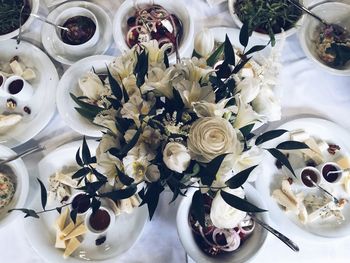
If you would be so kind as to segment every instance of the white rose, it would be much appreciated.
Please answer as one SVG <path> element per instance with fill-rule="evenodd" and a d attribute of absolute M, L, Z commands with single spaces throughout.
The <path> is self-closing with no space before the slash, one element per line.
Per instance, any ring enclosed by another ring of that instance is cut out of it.
<path fill-rule="evenodd" d="M 84 75 L 78 80 L 79 87 L 83 93 L 83 96 L 87 97 L 92 100 L 95 101 L 99 100 L 101 96 L 105 91 L 106 89 L 103 84 L 101 80 L 96 74 L 92 72 L 89 72 Z"/>
<path fill-rule="evenodd" d="M 213 224 L 217 227 L 223 229 L 231 229 L 237 226 L 246 216 L 246 212 L 244 212 L 232 207 L 225 202 L 221 196 L 221 195 L 219 190 L 213 200 L 210 212 L 210 217 Z M 225 192 L 234 195 L 243 199 L 245 196 L 244 191 L 240 188 L 235 189 L 226 189 Z"/>
<path fill-rule="evenodd" d="M 281 119 L 281 105 L 279 101 L 276 97 L 274 93 L 270 88 L 266 87 L 261 90 L 261 91 L 257 97 L 252 103 L 254 110 L 260 114 L 266 117 L 268 121 L 276 121 Z"/>
<path fill-rule="evenodd" d="M 243 103 L 249 103 L 253 101 L 258 95 L 260 91 L 260 82 L 258 79 L 250 77 L 251 78 L 246 78 L 240 82 L 238 84 L 236 88 L 238 93 L 240 93 L 242 100 Z"/>
<path fill-rule="evenodd" d="M 171 142 L 166 145 L 166 146 L 163 152 L 163 160 L 169 169 L 177 172 L 180 173 L 184 172 L 188 167 L 190 163 L 191 159 L 190 155 L 187 148 L 182 144 L 175 142 Z"/>
<path fill-rule="evenodd" d="M 188 140 L 188 147 L 190 151 L 192 158 L 200 162 L 207 163 L 214 159 L 216 157 L 226 153 L 234 153 L 239 151 L 239 144 L 236 133 L 234 129 L 230 123 L 225 119 L 217 117 L 206 117 L 198 120 L 193 124 L 190 130 Z"/>
<path fill-rule="evenodd" d="M 209 29 L 205 28 L 196 35 L 194 43 L 194 48 L 197 54 L 198 54 L 203 57 L 208 57 L 214 49 L 215 44 L 215 40 L 213 35 L 211 31 Z"/>
<path fill-rule="evenodd" d="M 151 165 L 149 166 L 148 166 L 145 177 L 146 180 L 150 182 L 155 182 L 159 180 L 160 178 L 160 173 L 159 169 L 157 165 Z"/>
<path fill-rule="evenodd" d="M 201 87 L 199 83 L 193 81 L 183 80 L 181 81 L 175 85 L 176 90 L 178 90 L 186 108 L 191 109 L 192 109 L 192 104 L 196 102 L 203 101 L 215 103 L 215 94 L 212 87 L 210 85 Z"/>

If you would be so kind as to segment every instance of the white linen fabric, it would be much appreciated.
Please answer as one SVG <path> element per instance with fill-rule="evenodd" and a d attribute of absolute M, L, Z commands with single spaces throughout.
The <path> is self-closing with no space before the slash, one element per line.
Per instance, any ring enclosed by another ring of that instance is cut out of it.
<path fill-rule="evenodd" d="M 283 118 L 282 122 L 301 116 L 314 116 L 328 119 L 337 123 L 350 130 L 350 77 L 344 77 L 332 76 L 318 67 L 311 61 L 306 58 L 299 44 L 297 36 L 293 36 L 287 40 L 283 53 L 283 68 L 280 79 L 280 85 L 282 92 Z M 119 258 L 107 262 L 135 263 L 152 262 L 177 263 L 186 262 L 186 255 L 177 235 L 175 218 L 178 201 L 174 204 L 167 205 L 171 198 L 171 193 L 164 193 L 167 198 L 162 198 L 154 219 L 146 225 L 141 237 L 134 247 Z M 293 252 L 273 236 L 269 235 L 261 251 L 252 261 L 257 263 L 272 262 L 294 263 L 313 262 L 329 262 L 336 263 L 347 262 L 350 257 L 348 246 L 350 238 L 346 238 L 327 242 L 311 242 L 289 232 L 286 228 L 285 234 L 294 240 L 300 246 L 301 250 L 298 254 Z M 10 262 L 17 263 L 44 263 L 40 257 L 31 247 L 29 241 L 24 238 L 23 233 L 22 218 L 20 218 L 4 229 L 0 229 L 0 262 L 6 263 Z M 175 0 L 182 1 L 189 8 L 196 21 L 197 33 L 202 26 L 208 27 L 221 26 L 234 26 L 225 3 L 211 7 L 205 0 Z M 24 146 L 14 149 L 20 151 L 45 139 L 60 134 L 64 131 L 71 132 L 73 136 L 77 135 L 65 125 L 57 113 L 46 129 Z M 43 157 L 43 153 L 30 156 L 24 159 L 29 171 L 31 182 L 31 189 L 27 204 L 28 208 L 38 189 L 35 178 L 37 177 L 37 163 Z M 31 27 L 31 31 L 25 34 L 25 39 L 41 47 L 40 40 L 40 34 L 41 22 L 35 21 Z M 122 0 L 118 0 L 93 0 L 107 10 L 112 18 Z M 40 14 L 45 15 L 48 11 L 42 2 Z M 115 54 L 114 43 L 108 52 L 109 56 Z M 269 124 L 269 128 L 277 127 L 281 122 Z M 276 226 L 272 223 L 277 229 L 283 229 L 283 226 Z M 65 69 L 57 65 L 61 72 Z"/>

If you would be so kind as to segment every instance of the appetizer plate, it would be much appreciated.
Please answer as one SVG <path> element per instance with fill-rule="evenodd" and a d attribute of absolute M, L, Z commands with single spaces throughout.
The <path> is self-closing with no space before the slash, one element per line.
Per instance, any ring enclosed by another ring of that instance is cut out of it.
<path fill-rule="evenodd" d="M 59 78 L 55 67 L 49 57 L 41 50 L 35 46 L 27 42 L 23 41 L 18 45 L 16 44 L 16 40 L 11 40 L 0 42 L 0 62 L 9 62 L 14 56 L 18 56 L 23 63 L 27 66 L 34 69 L 36 76 L 35 80 L 31 81 L 31 84 L 34 90 L 34 95 L 31 100 L 29 100 L 25 106 L 29 107 L 31 111 L 30 115 L 23 113 L 23 120 L 8 132 L 3 135 L 0 135 L 0 142 L 8 147 L 12 148 L 21 145 L 34 137 L 46 126 L 54 114 L 56 106 L 55 103 L 55 98 L 56 88 Z M 1 112 L 6 110 L 6 101 L 11 97 L 0 97 Z"/>
<path fill-rule="evenodd" d="M 27 170 L 25 165 L 21 158 L 9 163 L 10 164 L 0 166 L 0 172 L 10 177 L 15 185 L 15 191 L 14 196 L 11 201 L 7 206 L 0 210 L 0 228 L 1 228 L 14 221 L 14 220 L 19 214 L 16 212 L 8 213 L 7 210 L 17 207 L 23 207 L 26 201 L 29 189 L 29 178 Z M 15 155 L 16 153 L 10 149 L 4 146 L 0 145 L 0 159 L 8 158 Z"/>
<path fill-rule="evenodd" d="M 328 238 L 337 238 L 350 235 L 350 205 L 348 202 L 342 211 L 345 218 L 341 223 L 337 223 L 335 219 L 321 220 L 310 222 L 304 225 L 298 220 L 296 215 L 289 212 L 287 214 L 277 203 L 271 196 L 273 191 L 281 186 L 281 180 L 287 177 L 294 178 L 286 169 L 278 169 L 275 164 L 275 159 L 266 153 L 266 158 L 262 163 L 263 173 L 258 178 L 256 182 L 256 187 L 266 202 L 272 219 L 276 225 L 280 226 L 282 231 L 291 236 L 302 237 L 309 240 L 320 241 L 328 240 Z M 285 129 L 291 131 L 301 129 L 305 130 L 311 136 L 315 138 L 320 139 L 328 143 L 340 145 L 341 149 L 334 158 L 350 156 L 350 134 L 343 128 L 334 123 L 326 120 L 313 118 L 301 118 L 285 123 L 278 129 Z M 331 185 L 327 184 L 327 189 L 333 192 L 339 198 L 349 199 L 349 195 L 343 189 L 343 185 Z M 292 185 L 296 184 L 294 189 L 298 192 L 302 191 L 306 194 L 311 193 L 319 196 L 323 196 L 322 192 L 318 191 L 317 189 L 305 187 L 296 182 Z M 294 170 L 306 166 L 300 158 L 293 158 L 294 154 L 289 157 Z M 289 139 L 290 137 L 286 135 L 274 140 L 269 143 L 268 147 L 275 147 L 278 143 Z M 332 161 L 332 157 L 325 161 Z"/>
<path fill-rule="evenodd" d="M 52 263 L 93 261 L 94 262 L 98 261 L 102 262 L 111 258 L 115 258 L 130 249 L 139 237 L 146 222 L 148 217 L 147 208 L 141 207 L 134 210 L 132 214 L 123 214 L 115 218 L 115 224 L 110 228 L 106 234 L 107 239 L 106 242 L 99 246 L 95 246 L 95 240 L 100 236 L 89 233 L 85 234 L 84 239 L 80 246 L 70 257 L 65 260 L 63 258 L 63 250 L 57 249 L 55 247 L 56 232 L 55 223 L 59 215 L 56 211 L 41 215 L 40 219 L 31 218 L 23 219 L 25 230 L 25 234 L 34 249 L 46 262 Z M 48 189 L 48 181 L 49 177 L 59 171 L 70 169 L 78 166 L 75 162 L 75 156 L 76 152 L 81 145 L 80 140 L 63 146 L 52 152 L 39 162 L 39 177 Z M 94 141 L 88 141 L 89 148 L 93 154 L 98 146 L 98 142 Z M 38 194 L 33 204 L 34 208 L 41 210 L 40 194 Z M 60 203 L 56 202 L 48 202 L 47 208 L 56 207 Z"/>
<path fill-rule="evenodd" d="M 188 221 L 189 210 L 191 205 L 194 190 L 188 193 L 187 197 L 183 198 L 179 206 L 176 219 L 177 223 L 177 229 L 180 240 L 187 253 L 195 262 L 208 263 L 220 263 L 218 262 L 227 263 L 225 262 L 239 263 L 246 262 L 254 257 L 262 247 L 267 237 L 267 231 L 257 224 L 256 225 L 252 235 L 249 237 L 239 249 L 231 253 L 227 253 L 216 257 L 211 257 L 204 253 L 197 244 Z M 244 188 L 247 200 L 261 208 L 266 208 L 266 207 L 261 197 L 254 187 L 247 183 L 243 186 Z M 264 222 L 268 223 L 268 217 L 267 213 L 260 213 L 256 215 Z"/>
<path fill-rule="evenodd" d="M 82 1 L 73 1 L 62 4 L 55 9 L 48 15 L 47 19 L 51 21 L 55 21 L 59 14 L 66 9 L 74 7 L 82 7 L 87 9 L 93 13 L 96 17 L 99 23 L 100 39 L 97 45 L 88 50 L 89 56 L 103 54 L 107 51 L 111 44 L 112 40 L 112 33 L 110 29 L 112 28 L 112 24 L 108 14 L 101 7 L 96 4 L 90 2 Z M 52 26 L 47 24 L 43 24 L 42 31 L 42 42 L 44 47 L 50 56 L 62 64 L 71 65 L 87 56 L 78 55 L 67 52 L 59 43 L 53 35 L 56 34 L 56 30 Z"/>
<path fill-rule="evenodd" d="M 0 35 L 0 41 L 3 41 L 8 40 L 15 37 L 19 34 L 19 29 L 4 35 Z M 33 14 L 37 14 L 39 9 L 39 0 L 32 0 L 28 1 L 30 2 L 32 9 L 31 13 Z M 35 19 L 33 16 L 29 16 L 27 20 L 23 25 L 22 27 L 22 31 L 26 31 L 34 20 Z"/>
<path fill-rule="evenodd" d="M 111 56 L 107 56 L 101 55 L 99 56 L 94 56 L 83 59 L 73 65 L 65 72 L 60 81 L 58 86 L 57 93 L 57 104 L 58 110 L 61 116 L 68 126 L 79 133 L 92 137 L 101 137 L 102 135 L 101 131 L 105 130 L 104 129 L 92 123 L 88 120 L 81 116 L 75 109 L 78 105 L 74 102 L 70 96 L 70 92 L 77 96 L 81 96 L 82 93 L 78 85 L 78 81 L 85 73 L 89 71 L 93 68 L 98 72 L 106 72 L 106 66 L 115 58 Z"/>
<path fill-rule="evenodd" d="M 226 34 L 227 34 L 232 44 L 236 49 L 243 50 L 244 47 L 240 44 L 239 38 L 240 30 L 235 28 L 219 27 L 215 27 L 213 28 L 209 28 L 212 33 L 216 42 L 220 42 L 221 43 L 225 41 Z M 261 63 L 263 62 L 262 57 L 263 56 L 267 58 L 270 54 L 271 48 L 272 47 L 268 46 L 266 48 L 259 52 L 253 53 L 253 57 L 256 62 Z M 256 45 L 265 45 L 269 42 L 258 38 L 249 38 L 249 42 L 247 47 L 246 50 L 247 51 L 252 47 Z"/>

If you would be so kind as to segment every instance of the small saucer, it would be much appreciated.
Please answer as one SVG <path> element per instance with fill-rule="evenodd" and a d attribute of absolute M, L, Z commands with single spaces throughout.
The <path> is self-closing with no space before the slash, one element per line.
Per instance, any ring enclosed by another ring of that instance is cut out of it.
<path fill-rule="evenodd" d="M 50 21 L 55 21 L 56 17 L 64 10 L 68 8 L 75 7 L 81 7 L 85 8 L 94 13 L 98 21 L 100 28 L 100 39 L 98 43 L 87 52 L 88 54 L 78 56 L 74 54 L 68 52 L 57 42 L 53 36 L 56 32 L 52 26 L 45 23 L 42 28 L 42 42 L 45 49 L 51 57 L 62 64 L 71 65 L 83 58 L 90 56 L 103 54 L 107 51 L 110 46 L 112 42 L 112 33 L 109 28 L 112 28 L 112 24 L 108 14 L 102 8 L 95 4 L 90 2 L 82 1 L 73 1 L 61 5 L 56 8 L 48 15 L 47 19 Z"/>

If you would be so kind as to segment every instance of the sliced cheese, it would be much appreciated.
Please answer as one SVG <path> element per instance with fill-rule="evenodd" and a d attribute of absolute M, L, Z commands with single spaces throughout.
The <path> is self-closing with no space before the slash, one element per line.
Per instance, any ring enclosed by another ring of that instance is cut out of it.
<path fill-rule="evenodd" d="M 296 204 L 289 199 L 282 191 L 281 189 L 277 189 L 273 191 L 272 196 L 277 202 L 277 203 L 286 208 L 287 212 L 288 211 L 298 212 L 298 208 Z"/>
<path fill-rule="evenodd" d="M 28 80 L 32 80 L 36 78 L 36 74 L 35 73 L 32 69 L 28 68 L 24 70 L 22 75 L 23 79 Z"/>
<path fill-rule="evenodd" d="M 61 249 L 65 249 L 66 247 L 66 241 L 61 239 L 60 236 L 61 238 L 62 234 L 60 230 L 58 228 L 56 231 L 56 238 L 55 247 Z"/>
<path fill-rule="evenodd" d="M 58 229 L 58 230 L 62 231 L 64 229 L 67 218 L 69 214 L 69 210 L 67 207 L 60 215 L 56 221 L 56 225 Z"/>
<path fill-rule="evenodd" d="M 81 244 L 79 240 L 75 237 L 71 239 L 70 239 L 64 252 L 63 258 L 64 256 L 65 260 L 67 258 L 73 253 L 75 252 L 80 245 Z"/>
<path fill-rule="evenodd" d="M 342 157 L 337 160 L 336 159 L 336 163 L 343 169 L 347 169 L 350 168 L 350 157 L 348 156 L 344 156 Z"/>
<path fill-rule="evenodd" d="M 64 174 L 66 173 L 57 172 L 55 177 L 57 181 L 65 185 L 69 186 L 73 188 L 76 188 L 77 186 L 77 181 L 71 178 L 74 173 Z"/>
<path fill-rule="evenodd" d="M 22 76 L 23 72 L 22 66 L 20 64 L 17 60 L 15 60 L 11 62 L 10 65 L 11 69 L 14 74 L 14 75 L 21 76 Z"/>
<path fill-rule="evenodd" d="M 79 215 L 76 220 L 76 224 L 74 224 L 74 223 L 70 218 L 70 221 L 68 225 L 62 230 L 62 234 L 63 236 L 67 236 L 69 234 L 78 226 L 83 222 L 83 220 Z"/>
<path fill-rule="evenodd" d="M 290 133 L 290 137 L 292 141 L 296 141 L 303 142 L 310 138 L 310 135 L 307 133 L 302 129 L 298 129 L 298 130 L 291 131 Z"/>
<path fill-rule="evenodd" d="M 87 232 L 87 228 L 86 228 L 85 224 L 81 224 L 78 226 L 71 232 L 66 236 L 62 239 L 64 240 L 68 240 L 71 239 L 75 237 L 77 237 L 86 233 Z"/>
<path fill-rule="evenodd" d="M 281 189 L 284 194 L 295 204 L 297 205 L 298 203 L 297 197 L 296 196 L 292 191 L 290 183 L 289 184 L 288 180 L 283 180 L 282 183 L 282 187 Z"/>

